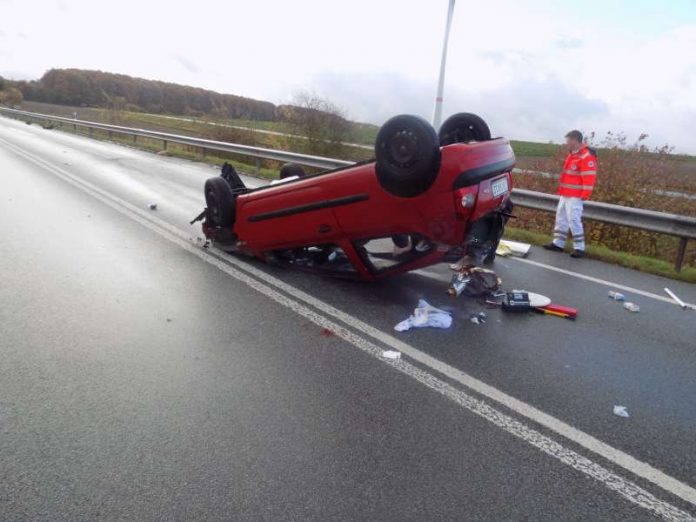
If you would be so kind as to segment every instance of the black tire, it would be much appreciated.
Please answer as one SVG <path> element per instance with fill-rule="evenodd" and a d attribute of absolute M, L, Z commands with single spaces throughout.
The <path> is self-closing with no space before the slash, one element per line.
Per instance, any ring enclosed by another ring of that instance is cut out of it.
<path fill-rule="evenodd" d="M 494 263 L 496 256 L 496 252 L 503 236 L 505 227 L 513 210 L 513 203 L 509 198 L 505 203 L 501 213 L 500 213 L 495 216 L 493 226 L 491 230 L 492 236 L 492 243 L 493 247 L 489 253 L 485 258 L 483 262 L 486 265 L 491 265 Z"/>
<path fill-rule="evenodd" d="M 449 117 L 442 125 L 439 131 L 439 142 L 441 146 L 450 145 L 456 143 L 465 143 L 473 141 L 487 141 L 491 139 L 491 133 L 489 128 L 485 121 L 480 117 L 471 113 L 458 113 Z"/>
<path fill-rule="evenodd" d="M 294 163 L 285 163 L 281 168 L 279 174 L 279 179 L 284 179 L 295 176 L 302 178 L 306 176 L 306 174 L 302 166 Z"/>
<path fill-rule="evenodd" d="M 392 118 L 385 123 L 378 132 L 375 147 L 377 177 L 380 184 L 387 192 L 400 197 L 415 197 L 425 192 L 433 183 L 438 175 L 440 164 L 440 151 L 438 139 L 435 131 L 427 121 L 417 116 L 401 115 Z"/>
<path fill-rule="evenodd" d="M 234 223 L 235 215 L 235 200 L 228 182 L 223 177 L 215 177 L 208 179 L 205 183 L 204 189 L 207 208 L 207 216 L 215 226 L 224 227 L 229 227 Z"/>

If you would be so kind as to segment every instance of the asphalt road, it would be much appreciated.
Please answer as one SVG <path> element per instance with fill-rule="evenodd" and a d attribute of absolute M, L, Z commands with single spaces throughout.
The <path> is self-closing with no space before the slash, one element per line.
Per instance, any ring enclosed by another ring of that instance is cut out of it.
<path fill-rule="evenodd" d="M 0 118 L 0 519 L 9 521 L 62 520 L 601 520 L 688 520 L 696 515 L 696 312 L 686 312 L 660 298 L 666 285 L 688 302 L 696 302 L 695 287 L 589 260 L 579 261 L 533 248 L 528 261 L 500 259 L 495 266 L 506 287 L 533 290 L 581 310 L 577 322 L 536 315 L 511 316 L 489 309 L 485 325 L 469 323 L 469 314 L 483 309 L 476 300 L 446 297 L 447 267 L 437 267 L 375 284 L 340 281 L 278 269 L 200 248 L 200 230 L 187 222 L 203 208 L 202 183 L 216 172 L 210 166 L 168 158 Z M 395 333 L 392 326 L 409 315 L 419 298 L 453 311 L 452 328 Z M 642 311 L 633 315 L 607 297 L 607 291 L 620 285 Z M 380 356 L 385 349 L 402 351 L 402 360 L 392 362 Z M 630 418 L 614 416 L 613 405 L 626 405 Z"/>

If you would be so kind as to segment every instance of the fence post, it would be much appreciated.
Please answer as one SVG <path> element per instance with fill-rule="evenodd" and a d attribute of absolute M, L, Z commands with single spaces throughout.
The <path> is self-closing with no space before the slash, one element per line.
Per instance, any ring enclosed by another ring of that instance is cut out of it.
<path fill-rule="evenodd" d="M 685 255 L 688 238 L 684 237 L 681 237 L 678 249 L 677 256 L 675 263 L 675 271 L 680 272 L 682 267 Z"/>

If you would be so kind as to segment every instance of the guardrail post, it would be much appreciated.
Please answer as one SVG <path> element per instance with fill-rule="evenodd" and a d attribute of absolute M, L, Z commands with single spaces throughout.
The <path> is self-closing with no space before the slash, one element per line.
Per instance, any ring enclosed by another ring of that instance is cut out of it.
<path fill-rule="evenodd" d="M 113 137 L 112 131 L 108 131 L 108 137 L 110 141 L 111 139 L 112 141 Z"/>
<path fill-rule="evenodd" d="M 167 140 L 163 140 L 163 150 L 166 151 L 168 146 L 168 144 Z"/>
<path fill-rule="evenodd" d="M 680 272 L 682 267 L 685 255 L 688 238 L 684 237 L 681 237 L 678 249 L 677 256 L 675 263 L 675 271 Z"/>
<path fill-rule="evenodd" d="M 136 144 L 137 142 L 137 135 L 134 134 L 133 137 L 133 143 Z"/>
<path fill-rule="evenodd" d="M 205 147 L 201 147 L 201 151 L 200 149 L 201 154 L 201 158 L 205 159 L 207 154 L 207 149 Z"/>
<path fill-rule="evenodd" d="M 91 139 L 93 136 L 93 128 L 91 127 L 89 127 L 89 135 Z"/>
<path fill-rule="evenodd" d="M 256 157 L 258 158 L 255 158 L 255 174 L 256 176 L 260 176 L 261 164 L 260 158 Z"/>

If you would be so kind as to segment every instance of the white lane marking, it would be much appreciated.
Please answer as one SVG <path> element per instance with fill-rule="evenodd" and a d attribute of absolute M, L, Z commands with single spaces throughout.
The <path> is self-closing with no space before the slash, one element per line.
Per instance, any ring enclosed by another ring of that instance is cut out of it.
<path fill-rule="evenodd" d="M 618 289 L 671 304 L 675 304 L 675 301 L 664 296 L 621 284 L 590 276 L 574 272 L 536 261 L 512 256 L 508 258 L 510 259 L 567 275 L 600 284 L 611 288 Z M 447 281 L 447 274 L 440 274 L 432 271 L 421 269 L 411 272 L 429 278 L 442 281 Z M 696 308 L 696 304 L 684 303 L 688 308 Z"/>
<path fill-rule="evenodd" d="M 488 420 L 507 432 L 527 442 L 573 468 L 594 478 L 632 502 L 669 520 L 696 520 L 687 513 L 657 498 L 646 490 L 483 402 L 403 360 L 394 361 L 381 358 L 382 348 L 299 302 L 290 298 L 248 274 L 253 275 L 373 338 L 400 351 L 411 358 L 528 418 L 562 435 L 576 443 L 696 506 L 696 490 L 656 469 L 541 411 L 423 353 L 411 346 L 281 281 L 276 278 L 233 257 L 221 257 L 192 245 L 181 230 L 147 213 L 125 201 L 1 139 L 1 143 L 14 152 L 94 197 L 115 210 L 256 290 L 318 325 L 332 330 L 340 337 L 367 353 L 447 397 L 468 410 Z M 233 263 L 241 269 L 232 268 Z"/>
<path fill-rule="evenodd" d="M 523 263 L 543 268 L 549 270 L 567 275 L 592 282 L 616 289 L 619 289 L 639 295 L 672 304 L 675 302 L 664 296 L 606 280 L 571 271 L 536 261 L 517 257 L 510 257 L 510 259 Z M 684 303 L 693 308 L 695 305 L 688 303 Z"/>
<path fill-rule="evenodd" d="M 416 274 L 432 279 L 440 281 L 447 281 L 447 274 L 439 274 L 439 273 L 423 269 L 418 269 L 410 272 Z"/>

